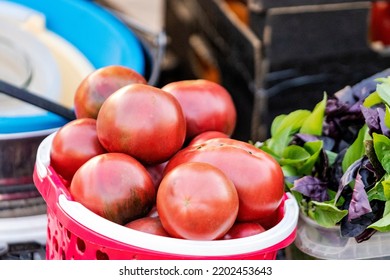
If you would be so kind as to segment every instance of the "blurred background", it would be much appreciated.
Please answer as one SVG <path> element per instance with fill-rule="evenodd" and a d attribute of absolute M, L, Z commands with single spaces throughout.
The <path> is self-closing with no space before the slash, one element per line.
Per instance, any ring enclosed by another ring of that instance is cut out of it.
<path fill-rule="evenodd" d="M 235 133 L 236 138 L 244 140 L 259 140 L 267 138 L 270 123 L 276 115 L 288 112 L 296 108 L 312 108 L 322 97 L 324 91 L 331 94 L 347 85 L 351 85 L 388 67 L 389 63 L 388 48 L 390 41 L 390 4 L 386 1 L 318 0 L 314 1 L 296 0 L 285 1 L 249 0 L 202 0 L 198 1 L 186 0 L 149 1 L 138 6 L 134 0 L 116 1 L 98 1 L 118 13 L 130 22 L 137 20 L 154 34 L 154 47 L 160 43 L 161 33 L 165 33 L 165 50 L 161 61 L 159 61 L 160 73 L 157 85 L 163 85 L 173 80 L 182 79 L 205 78 L 221 83 L 228 89 L 234 99 L 239 112 L 238 126 Z"/>
<path fill-rule="evenodd" d="M 94 69 L 111 64 L 122 64 L 133 68 L 144 75 L 152 85 L 161 86 L 173 81 L 200 78 L 214 81 L 224 86 L 232 96 L 238 112 L 237 126 L 233 137 L 242 140 L 262 141 L 269 136 L 269 126 L 275 116 L 300 108 L 312 109 L 322 98 L 324 92 L 330 94 L 388 68 L 390 64 L 390 3 L 385 1 L 321 0 L 165 0 L 104 0 L 98 1 L 76 0 L 36 1 L 30 0 L 0 1 L 0 78 L 67 106 L 72 107 L 72 95 L 79 82 Z M 31 176 L 36 150 L 43 138 L 67 121 L 23 102 L 0 95 L 0 259 L 43 259 L 46 228 L 45 204 L 34 187 Z"/>

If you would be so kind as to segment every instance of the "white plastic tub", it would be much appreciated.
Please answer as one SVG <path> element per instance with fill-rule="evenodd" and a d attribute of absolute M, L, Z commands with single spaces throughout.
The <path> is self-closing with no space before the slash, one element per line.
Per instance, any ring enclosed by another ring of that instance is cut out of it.
<path fill-rule="evenodd" d="M 390 233 L 386 233 L 376 232 L 370 239 L 358 244 L 354 238 L 341 237 L 339 227 L 326 228 L 319 225 L 309 218 L 301 214 L 299 218 L 296 241 L 295 239 L 294 245 L 303 253 L 317 259 L 344 259 L 348 260 L 357 259 L 390 259 Z M 293 254 L 291 258 L 302 258 L 300 257 Z"/>

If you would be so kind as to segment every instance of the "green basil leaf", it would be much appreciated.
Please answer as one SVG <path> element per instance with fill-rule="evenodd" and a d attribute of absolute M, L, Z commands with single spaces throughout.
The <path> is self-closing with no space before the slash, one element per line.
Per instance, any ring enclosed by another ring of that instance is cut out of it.
<path fill-rule="evenodd" d="M 336 207 L 333 203 L 334 202 L 321 202 L 311 201 L 312 207 L 310 207 L 309 216 L 313 219 L 320 225 L 326 227 L 332 227 L 334 226 L 341 221 L 343 217 L 344 217 L 348 214 L 348 210 L 341 210 Z"/>
<path fill-rule="evenodd" d="M 306 213 L 307 203 L 308 202 L 304 199 L 302 194 L 298 192 L 294 191 L 291 191 L 291 192 L 298 203 L 300 210 L 301 211 L 304 213 Z"/>
<path fill-rule="evenodd" d="M 337 192 L 332 190 L 328 189 L 329 200 L 328 202 L 333 204 L 334 205 L 338 207 L 340 207 L 344 204 L 345 200 L 342 196 L 337 199 L 337 201 L 335 200 L 336 198 Z"/>
<path fill-rule="evenodd" d="M 381 232 L 386 232 L 390 231 L 390 201 L 386 201 L 385 203 L 385 207 L 383 215 L 383 217 L 374 223 L 369 226 L 368 227 L 368 228 L 372 228 L 377 230 Z"/>
<path fill-rule="evenodd" d="M 282 154 L 284 150 L 288 145 L 291 140 L 292 137 L 289 130 L 287 129 L 281 131 L 274 137 L 270 138 L 266 140 L 265 145 L 261 149 L 265 151 L 272 154 L 278 161 L 282 158 Z"/>
<path fill-rule="evenodd" d="M 325 153 L 326 153 L 328 158 L 329 166 L 332 166 L 335 162 L 338 154 L 332 151 L 326 150 L 325 149 Z"/>
<path fill-rule="evenodd" d="M 284 133 L 285 129 L 289 131 L 289 134 L 293 134 L 297 132 L 301 127 L 303 123 L 308 117 L 311 113 L 309 110 L 305 110 L 301 109 L 303 110 L 297 110 L 290 113 L 281 118 L 276 117 L 276 122 L 274 125 L 272 138 L 276 137 L 280 134 Z"/>
<path fill-rule="evenodd" d="M 383 194 L 386 199 L 386 200 L 390 200 L 390 174 L 386 173 L 388 174 L 385 174 L 383 181 L 382 179 L 381 182 L 383 190 Z"/>
<path fill-rule="evenodd" d="M 363 105 L 364 106 L 368 108 L 369 108 L 375 105 L 379 104 L 383 102 L 377 91 L 376 91 L 372 93 L 364 100 Z"/>
<path fill-rule="evenodd" d="M 272 122 L 270 131 L 271 137 L 277 134 L 281 126 L 281 124 L 286 117 L 288 115 L 282 114 L 275 117 Z"/>
<path fill-rule="evenodd" d="M 377 85 L 376 90 L 381 99 L 387 104 L 390 104 L 390 83 L 382 83 Z"/>
<path fill-rule="evenodd" d="M 385 201 L 387 200 L 385 195 L 383 187 L 382 182 L 384 179 L 382 179 L 376 183 L 375 186 L 368 191 L 367 194 L 369 201 L 376 200 Z"/>
<path fill-rule="evenodd" d="M 304 121 L 300 130 L 300 133 L 304 133 L 308 134 L 317 135 L 319 136 L 322 135 L 323 121 L 327 100 L 327 96 L 324 92 L 323 100 L 317 104 L 310 115 Z"/>
<path fill-rule="evenodd" d="M 306 142 L 303 147 L 304 147 L 306 151 L 310 154 L 310 156 L 306 161 L 298 170 L 301 174 L 305 175 L 309 175 L 311 172 L 314 166 L 317 161 L 323 147 L 323 141 L 319 140 L 318 141 Z"/>
<path fill-rule="evenodd" d="M 268 142 L 268 139 L 267 142 L 262 145 L 263 146 L 257 147 L 260 149 L 269 154 L 279 162 L 281 157 L 274 152 L 269 146 L 272 144 Z"/>
<path fill-rule="evenodd" d="M 390 76 L 388 77 L 384 77 L 376 78 L 375 81 L 379 83 L 390 83 Z"/>
<path fill-rule="evenodd" d="M 381 134 L 373 133 L 373 141 L 375 153 L 376 154 L 379 161 L 384 169 L 387 173 L 390 173 L 390 139 L 384 135 Z"/>
<path fill-rule="evenodd" d="M 385 125 L 389 128 L 390 128 L 390 109 L 388 105 L 386 105 L 386 109 L 384 121 Z"/>
<path fill-rule="evenodd" d="M 293 186 L 294 188 L 294 184 L 293 182 L 295 178 L 299 175 L 297 172 L 296 168 L 290 165 L 284 165 L 282 166 L 281 166 L 285 180 L 284 181 L 287 188 L 289 191 Z"/>
<path fill-rule="evenodd" d="M 272 137 L 266 140 L 262 149 L 272 154 L 276 158 L 282 158 L 282 154 L 284 150 L 290 142 L 294 133 L 298 132 L 302 125 L 304 121 L 311 113 L 307 110 L 297 110 L 292 112 L 287 115 L 280 115 L 275 118 L 271 126 L 271 133 Z"/>
<path fill-rule="evenodd" d="M 284 149 L 281 161 L 279 162 L 283 165 L 296 165 L 301 164 L 309 158 L 310 158 L 310 154 L 302 147 L 297 145 L 290 145 Z"/>
<path fill-rule="evenodd" d="M 359 131 L 358 135 L 354 142 L 353 142 L 347 150 L 343 159 L 342 164 L 342 169 L 344 174 L 346 170 L 347 170 L 350 165 L 360 158 L 365 154 L 365 150 L 364 139 L 366 138 L 366 134 L 368 134 L 368 129 L 367 125 L 364 125 Z"/>

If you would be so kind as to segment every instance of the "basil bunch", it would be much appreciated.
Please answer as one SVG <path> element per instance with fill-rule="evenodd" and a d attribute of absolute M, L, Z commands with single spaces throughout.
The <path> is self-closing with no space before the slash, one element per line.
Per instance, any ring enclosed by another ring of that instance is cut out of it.
<path fill-rule="evenodd" d="M 386 70 L 365 80 L 354 86 L 348 86 L 331 96 L 324 93 L 323 99 L 311 110 L 297 110 L 287 114 L 277 116 L 273 121 L 270 131 L 271 137 L 263 142 L 254 143 L 259 148 L 272 155 L 279 163 L 284 171 L 286 187 L 296 198 L 300 206 L 302 212 L 324 227 L 340 226 L 341 235 L 347 237 L 353 237 L 359 242 L 366 240 L 377 231 L 385 232 L 390 231 L 390 70 Z"/>

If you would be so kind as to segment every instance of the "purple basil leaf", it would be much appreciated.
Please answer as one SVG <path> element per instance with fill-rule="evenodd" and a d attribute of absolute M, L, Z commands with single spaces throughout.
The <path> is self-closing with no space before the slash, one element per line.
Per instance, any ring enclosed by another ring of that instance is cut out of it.
<path fill-rule="evenodd" d="M 304 143 L 309 142 L 317 141 L 319 138 L 316 136 L 309 134 L 302 133 L 298 133 L 293 137 L 296 138 L 298 140 L 299 140 Z"/>
<path fill-rule="evenodd" d="M 294 186 L 291 190 L 297 191 L 298 192 L 310 198 L 315 201 L 322 202 L 327 201 L 329 198 L 327 191 L 327 183 L 322 181 L 318 178 L 311 176 L 306 176 L 294 181 Z"/>
<path fill-rule="evenodd" d="M 373 167 L 370 161 L 367 157 L 364 157 L 361 168 L 360 167 L 359 173 L 361 176 L 362 181 L 364 185 L 366 192 L 373 187 L 374 187 L 378 179 L 376 172 Z"/>
<path fill-rule="evenodd" d="M 343 115 L 348 111 L 349 105 L 341 101 L 333 96 L 332 96 L 328 98 L 325 110 L 325 114 L 327 117 L 331 117 Z"/>
<path fill-rule="evenodd" d="M 366 228 L 362 233 L 357 236 L 355 236 L 355 239 L 357 243 L 360 243 L 369 239 L 370 239 L 371 236 L 377 232 L 377 230 L 372 228 Z"/>
<path fill-rule="evenodd" d="M 350 221 L 356 219 L 365 214 L 372 212 L 371 206 L 370 206 L 367 194 L 365 190 L 365 187 L 361 177 L 360 173 L 358 173 L 355 180 L 355 183 L 349 208 L 348 213 L 348 220 Z"/>
<path fill-rule="evenodd" d="M 333 151 L 333 150 L 335 146 L 335 141 L 334 139 L 330 137 L 323 136 L 319 138 L 323 141 L 323 148 L 324 150 Z"/>
<path fill-rule="evenodd" d="M 352 91 L 353 91 L 355 96 L 360 100 L 364 99 L 370 94 L 376 90 L 377 83 L 376 79 L 386 77 L 390 75 L 390 68 L 388 68 L 365 79 L 356 84 L 352 87 Z"/>
<path fill-rule="evenodd" d="M 352 104 L 356 102 L 353 89 L 351 86 L 345 86 L 345 87 L 338 91 L 334 93 L 334 95 L 337 99 L 339 101 L 344 104 Z"/>
<path fill-rule="evenodd" d="M 350 116 L 354 116 L 354 118 L 359 117 L 360 117 L 361 111 L 361 107 L 363 102 L 360 100 L 358 101 L 351 106 L 349 107 L 348 112 Z"/>
<path fill-rule="evenodd" d="M 357 242 L 361 242 L 370 238 L 375 231 L 375 229 L 373 233 L 372 229 L 369 229 L 366 227 L 373 223 L 382 217 L 384 208 L 385 201 L 374 200 L 370 203 L 373 211 L 364 215 L 363 215 L 356 219 L 348 221 L 348 216 L 345 216 L 342 220 L 340 224 L 340 230 L 341 236 L 346 237 L 354 237 Z M 345 202 L 341 209 L 348 209 L 351 199 L 352 195 L 348 195 L 350 196 L 345 197 Z"/>
<path fill-rule="evenodd" d="M 365 152 L 368 160 L 366 164 L 365 163 L 365 168 L 369 170 L 375 174 L 376 180 L 377 181 L 384 176 L 386 172 L 383 167 L 376 154 L 375 151 L 373 144 L 373 140 L 366 140 L 365 143 Z"/>
<path fill-rule="evenodd" d="M 327 176 L 328 180 L 327 178 L 329 188 L 336 192 L 338 191 L 338 187 L 340 183 L 341 179 L 343 175 L 342 164 L 342 160 L 345 154 L 346 149 L 345 149 L 338 153 L 336 157 L 335 161 Z"/>
<path fill-rule="evenodd" d="M 377 200 L 373 200 L 371 203 L 372 212 L 364 215 L 360 218 L 353 221 L 352 222 L 356 224 L 356 223 L 360 223 L 361 225 L 365 225 L 366 227 L 371 224 L 383 217 L 383 214 L 385 206 L 385 202 L 383 201 Z M 355 237 L 355 240 L 359 243 L 368 240 L 377 230 L 370 228 L 366 228 L 365 230 Z"/>
<path fill-rule="evenodd" d="M 334 99 L 327 103 L 327 106 L 323 126 L 323 135 L 330 137 L 334 139 L 337 144 L 342 141 L 346 141 L 347 143 L 351 144 L 356 137 L 360 127 L 364 124 L 364 120 L 363 115 L 360 109 L 361 101 L 356 101 L 356 103 L 350 104 L 346 104 Z"/>
<path fill-rule="evenodd" d="M 381 133 L 381 129 L 379 119 L 379 113 L 377 109 L 371 108 L 367 108 L 363 106 L 361 106 L 361 110 L 365 119 L 365 121 L 369 129 L 371 134 L 374 132 L 377 133 Z"/>
<path fill-rule="evenodd" d="M 386 136 L 389 137 L 390 133 L 390 131 L 386 124 L 385 123 L 385 109 L 381 108 L 383 107 L 378 107 L 377 109 L 378 113 L 380 129 L 381 129 L 381 133 Z"/>
<path fill-rule="evenodd" d="M 337 201 L 341 195 L 341 194 L 346 186 L 348 186 L 356 177 L 359 169 L 363 161 L 363 158 L 357 160 L 352 164 L 350 165 L 343 175 L 340 180 L 339 187 L 335 197 L 336 202 Z"/>

